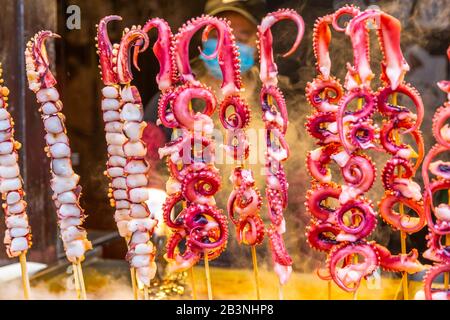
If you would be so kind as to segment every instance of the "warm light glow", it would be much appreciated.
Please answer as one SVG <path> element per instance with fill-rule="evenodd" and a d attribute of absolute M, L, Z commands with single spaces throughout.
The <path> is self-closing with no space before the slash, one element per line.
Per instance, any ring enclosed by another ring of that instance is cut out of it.
<path fill-rule="evenodd" d="M 155 218 L 158 220 L 158 224 L 154 231 L 155 234 L 159 236 L 166 235 L 168 232 L 167 228 L 163 220 L 163 212 L 162 207 L 167 197 L 167 195 L 165 191 L 161 189 L 155 188 L 148 188 L 149 196 L 149 200 L 146 201 L 151 213 L 154 214 Z"/>

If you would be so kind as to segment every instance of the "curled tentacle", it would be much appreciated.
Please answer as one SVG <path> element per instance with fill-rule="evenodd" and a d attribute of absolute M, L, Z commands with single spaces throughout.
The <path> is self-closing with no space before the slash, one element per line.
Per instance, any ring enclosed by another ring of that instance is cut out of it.
<path fill-rule="evenodd" d="M 334 215 L 337 209 L 335 209 L 326 204 L 326 200 L 330 198 L 338 200 L 342 191 L 340 187 L 332 183 L 329 184 L 320 184 L 314 185 L 312 189 L 307 192 L 306 196 L 306 200 L 305 204 L 308 211 L 316 218 L 321 221 L 327 221 L 331 220 L 334 221 Z"/>
<path fill-rule="evenodd" d="M 337 109 L 337 105 L 341 99 L 344 93 L 344 91 L 338 79 L 332 77 L 326 78 L 319 76 L 312 81 L 308 83 L 305 90 L 305 93 L 308 103 L 319 111 L 324 112 L 336 112 L 338 108 Z"/>
<path fill-rule="evenodd" d="M 417 201 L 413 199 L 407 198 L 392 191 L 387 190 L 385 193 L 378 206 L 382 218 L 395 229 L 400 230 L 409 234 L 415 233 L 421 230 L 426 224 L 426 219 L 422 201 Z M 410 215 L 406 214 L 401 215 L 394 210 L 394 206 L 399 203 L 401 203 L 410 208 L 417 214 L 417 217 L 411 217 Z"/>
<path fill-rule="evenodd" d="M 236 227 L 236 231 L 238 243 L 243 243 L 250 246 L 253 246 L 261 244 L 264 238 L 265 230 L 265 226 L 260 216 L 256 215 L 254 216 L 249 216 L 244 219 L 240 219 Z"/>
<path fill-rule="evenodd" d="M 341 172 L 346 184 L 342 189 L 342 192 L 340 198 L 340 203 L 346 203 L 349 199 L 353 199 L 362 194 L 368 191 L 372 187 L 375 180 L 376 172 L 375 166 L 371 161 L 369 157 L 364 155 L 355 155 L 353 154 L 348 160 L 345 165 L 341 168 Z"/>
<path fill-rule="evenodd" d="M 219 112 L 219 118 L 221 122 L 225 129 L 229 130 L 233 130 L 242 129 L 248 126 L 250 119 L 250 109 L 248 105 L 243 100 L 239 95 L 230 95 L 225 98 L 220 105 Z M 227 116 L 227 112 L 231 106 L 235 112 Z"/>
<path fill-rule="evenodd" d="M 360 8 L 353 5 L 345 5 L 345 6 L 338 9 L 333 15 L 332 24 L 334 29 L 339 32 L 345 32 L 346 30 L 346 26 L 342 27 L 339 24 L 339 19 L 344 16 L 351 16 L 352 18 L 360 14 Z"/>
<path fill-rule="evenodd" d="M 213 196 L 217 193 L 220 188 L 221 184 L 221 180 L 218 171 L 211 168 L 200 170 L 187 173 L 183 180 L 182 187 L 182 192 L 184 197 L 187 201 L 196 203 L 201 204 L 214 204 Z"/>
<path fill-rule="evenodd" d="M 450 127 L 446 123 L 450 117 L 450 103 L 446 103 L 445 105 L 439 108 L 436 112 L 433 117 L 432 131 L 435 138 L 438 143 L 448 149 L 450 149 Z"/>
<path fill-rule="evenodd" d="M 398 157 L 393 157 L 388 161 L 383 169 L 382 174 L 382 179 L 383 187 L 387 190 L 393 190 L 394 188 L 396 178 L 402 178 L 408 179 L 414 176 L 415 172 L 413 170 L 409 161 L 405 159 Z M 400 177 L 398 175 L 396 172 L 399 166 L 402 168 L 402 173 Z"/>
<path fill-rule="evenodd" d="M 261 23 L 258 27 L 258 47 L 260 55 L 260 78 L 264 86 L 272 85 L 276 87 L 278 80 L 277 81 L 278 69 L 273 56 L 273 38 L 271 30 L 272 26 L 279 21 L 286 19 L 292 20 L 297 25 L 297 33 L 295 41 L 293 45 L 289 51 L 282 56 L 286 57 L 292 54 L 299 46 L 304 34 L 304 22 L 301 16 L 297 14 L 294 10 L 288 9 L 282 9 L 268 14 L 263 19 Z"/>
<path fill-rule="evenodd" d="M 336 117 L 337 123 L 337 130 L 339 134 L 339 137 L 346 151 L 350 153 L 351 144 L 347 141 L 344 129 L 345 122 L 349 121 L 354 123 L 358 121 L 363 121 L 367 119 L 375 112 L 376 106 L 376 96 L 372 93 L 370 89 L 361 88 L 357 87 L 350 91 L 341 99 Z M 350 103 L 356 99 L 364 99 L 364 103 L 361 109 L 356 110 L 352 112 L 347 112 L 345 111 Z"/>
<path fill-rule="evenodd" d="M 260 100 L 262 108 L 263 114 L 263 120 L 265 121 L 266 125 L 269 124 L 278 128 L 285 134 L 287 130 L 288 122 L 288 116 L 286 104 L 283 94 L 279 88 L 275 86 L 264 86 L 261 90 L 260 96 Z M 269 103 L 269 97 L 272 97 L 276 104 L 276 105 Z"/>
<path fill-rule="evenodd" d="M 418 150 L 416 153 L 411 146 L 404 143 L 397 143 L 396 139 L 394 139 L 394 134 L 395 130 L 409 129 L 414 125 L 410 122 L 406 121 L 398 121 L 394 120 L 392 121 L 388 121 L 384 123 L 381 129 L 380 136 L 380 142 L 384 149 L 388 152 L 396 156 L 406 159 L 417 158 L 413 170 L 416 171 L 422 162 L 424 155 L 424 142 L 421 131 L 417 130 L 410 132 L 416 143 Z M 401 131 L 400 134 L 404 134 Z"/>
<path fill-rule="evenodd" d="M 348 139 L 353 147 L 357 149 L 368 149 L 373 148 L 379 150 L 380 148 L 375 145 L 375 141 L 379 139 L 379 128 L 375 125 L 371 119 L 363 121 L 358 121 L 357 123 L 353 123 L 349 125 Z"/>
<path fill-rule="evenodd" d="M 52 88 L 56 85 L 57 81 L 50 69 L 46 45 L 47 38 L 60 38 L 60 36 L 50 31 L 46 30 L 38 32 L 27 44 L 27 47 L 25 53 L 27 77 L 30 90 L 34 91 L 35 93 L 42 89 Z"/>
<path fill-rule="evenodd" d="M 339 228 L 329 223 L 311 223 L 307 228 L 306 234 L 308 243 L 312 248 L 319 251 L 328 252 L 335 246 L 341 243 L 335 239 L 339 234 L 340 231 Z"/>
<path fill-rule="evenodd" d="M 331 251 L 327 263 L 332 278 L 337 285 L 342 289 L 348 292 L 353 292 L 357 290 L 362 279 L 372 274 L 377 268 L 379 264 L 377 253 L 370 244 L 360 243 L 349 243 L 339 246 L 335 246 Z M 357 263 L 345 263 L 345 260 L 354 255 L 358 255 L 362 256 L 364 260 Z M 341 268 L 338 264 L 344 260 L 344 264 Z"/>
<path fill-rule="evenodd" d="M 210 117 L 215 110 L 217 102 L 215 97 L 211 90 L 202 86 L 200 87 L 185 87 L 175 98 L 173 105 L 173 113 L 176 120 L 181 126 L 191 131 L 198 131 L 200 130 L 209 133 L 212 131 L 213 127 L 212 121 Z M 205 103 L 205 108 L 202 113 L 198 112 L 195 114 L 189 107 L 189 103 L 195 98 L 203 100 Z"/>
<path fill-rule="evenodd" d="M 339 136 L 337 135 L 336 126 L 336 114 L 333 112 L 319 112 L 307 117 L 306 129 L 309 134 L 313 137 L 319 140 L 318 144 L 329 144 L 335 142 L 340 142 Z"/>
<path fill-rule="evenodd" d="M 202 52 L 200 51 L 203 55 L 209 58 L 216 58 L 222 49 L 223 37 L 226 32 L 224 29 L 225 24 L 218 18 L 205 15 L 201 16 L 190 20 L 182 26 L 174 37 L 172 48 L 172 54 L 175 58 L 176 63 L 178 67 L 179 75 L 182 82 L 189 82 L 196 85 L 200 83 L 195 78 L 191 68 L 189 56 L 189 46 L 193 36 L 200 30 L 205 27 L 211 25 L 218 31 L 218 45 L 214 52 L 211 55 L 207 56 Z"/>
<path fill-rule="evenodd" d="M 445 289 L 433 289 L 432 286 L 434 281 L 437 277 L 446 273 L 450 272 L 450 264 L 438 264 L 429 269 L 426 274 L 424 278 L 424 284 L 425 298 L 428 300 L 440 299 L 441 300 L 450 300 L 450 291 Z"/>
<path fill-rule="evenodd" d="M 168 239 L 166 247 L 166 253 L 165 257 L 169 263 L 168 268 L 169 272 L 178 272 L 186 270 L 193 266 L 199 261 L 201 257 L 201 253 L 194 252 L 188 247 L 185 248 L 184 252 L 180 252 L 179 245 L 185 236 L 182 233 L 176 232 Z"/>
<path fill-rule="evenodd" d="M 149 44 L 149 39 L 147 34 L 142 30 L 133 26 L 131 30 L 125 28 L 125 32 L 121 40 L 120 45 L 118 49 L 117 60 L 117 74 L 119 82 L 123 84 L 129 84 L 133 79 L 131 68 L 131 60 L 129 56 L 132 47 L 139 47 L 138 52 L 143 52 L 148 48 Z M 138 68 L 136 64 L 138 60 L 134 60 L 136 69 Z"/>
<path fill-rule="evenodd" d="M 363 239 L 372 233 L 376 226 L 377 222 L 376 215 L 370 202 L 359 200 L 349 200 L 336 211 L 336 224 L 342 232 L 337 237 L 337 241 L 349 241 L 354 242 Z M 344 220 L 344 216 L 347 212 L 351 212 L 351 220 L 354 221 L 358 220 L 357 224 L 348 225 Z"/>
<path fill-rule="evenodd" d="M 437 234 L 430 230 L 430 231 L 426 237 L 427 241 L 427 245 L 428 249 L 423 253 L 423 257 L 432 261 L 446 264 L 450 264 L 450 245 L 443 244 L 444 235 Z"/>
<path fill-rule="evenodd" d="M 105 85 L 113 85 L 118 83 L 117 72 L 117 65 L 115 62 L 117 58 L 117 51 L 114 51 L 114 49 L 109 38 L 107 30 L 107 24 L 111 21 L 119 21 L 123 19 L 120 16 L 113 15 L 103 18 L 99 23 L 97 29 L 97 46 L 100 62 L 100 66 L 102 79 Z"/>
<path fill-rule="evenodd" d="M 441 235 L 445 235 L 450 233 L 450 206 L 447 204 L 440 204 L 439 206 L 435 206 L 432 199 L 434 194 L 439 191 L 444 190 L 450 190 L 450 180 L 437 180 L 429 184 L 424 194 L 424 208 L 428 226 L 431 231 L 436 234 Z M 435 217 L 437 219 L 433 219 L 433 212 Z"/>
<path fill-rule="evenodd" d="M 377 99 L 378 111 L 384 115 L 389 117 L 391 120 L 395 118 L 401 121 L 404 120 L 410 121 L 410 120 L 414 121 L 414 125 L 409 128 L 405 133 L 411 132 L 419 129 L 422 123 L 424 115 L 424 106 L 422 100 L 418 91 L 410 85 L 402 83 L 398 85 L 396 89 L 392 89 L 390 86 L 386 86 L 380 89 L 377 94 Z M 407 97 L 411 99 L 416 109 L 417 114 L 412 113 L 407 107 L 397 105 L 393 105 L 389 103 L 389 97 L 393 94 L 398 94 L 398 93 L 406 95 Z"/>
<path fill-rule="evenodd" d="M 320 147 L 312 151 L 308 152 L 306 160 L 306 166 L 312 178 L 319 182 L 324 183 L 331 182 L 332 177 L 331 172 L 328 166 L 333 156 L 338 153 L 340 149 L 340 145 L 337 143 L 332 143 L 325 146 Z"/>

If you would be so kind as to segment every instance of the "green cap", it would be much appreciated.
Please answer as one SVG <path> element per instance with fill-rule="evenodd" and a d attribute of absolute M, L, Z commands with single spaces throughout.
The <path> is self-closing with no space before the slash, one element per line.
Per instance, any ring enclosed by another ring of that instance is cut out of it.
<path fill-rule="evenodd" d="M 205 5 L 205 13 L 213 16 L 223 12 L 232 11 L 240 14 L 248 19 L 256 25 L 258 25 L 264 16 L 266 7 L 266 0 L 208 0 Z"/>

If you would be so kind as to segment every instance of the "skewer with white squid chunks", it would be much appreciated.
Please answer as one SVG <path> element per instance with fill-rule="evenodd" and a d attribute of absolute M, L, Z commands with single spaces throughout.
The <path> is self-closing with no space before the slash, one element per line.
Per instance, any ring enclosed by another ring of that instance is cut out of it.
<path fill-rule="evenodd" d="M 130 49 L 136 46 L 140 46 L 140 53 L 148 47 L 149 41 L 147 34 L 139 27 L 134 26 L 130 29 L 126 28 L 119 46 L 117 56 L 117 76 L 121 86 L 120 96 L 122 103 L 120 111 L 120 120 L 123 125 L 122 131 L 127 140 L 122 144 L 122 149 L 126 162 L 123 175 L 126 179 L 126 198 L 130 203 L 129 215 L 130 219 L 127 225 L 128 231 L 132 234 L 128 243 L 129 250 L 126 257 L 132 267 L 136 269 L 136 276 L 138 283 L 142 285 L 144 292 L 144 299 L 148 299 L 148 288 L 156 273 L 156 265 L 155 261 L 156 249 L 151 241 L 152 233 L 158 222 L 151 213 L 146 203 L 149 196 L 147 188 L 148 182 L 147 177 L 149 166 L 145 159 L 147 152 L 146 144 L 142 139 L 143 131 L 147 125 L 143 120 L 143 107 L 138 88 L 132 85 L 133 76 L 130 67 Z"/>
<path fill-rule="evenodd" d="M 30 286 L 27 272 L 26 255 L 32 244 L 31 239 L 31 231 L 26 210 L 27 204 L 24 198 L 25 194 L 22 184 L 22 179 L 18 163 L 19 156 L 18 151 L 21 146 L 19 142 L 14 139 L 14 123 L 12 115 L 7 111 L 9 90 L 3 83 L 2 75 L 3 71 L 0 63 L 0 189 L 2 196 L 6 228 L 4 240 L 8 257 L 12 258 L 19 257 L 21 267 L 24 298 L 28 300 L 30 297 Z"/>
<path fill-rule="evenodd" d="M 82 188 L 79 184 L 79 176 L 72 170 L 71 155 L 71 149 L 65 127 L 65 116 L 61 113 L 63 106 L 58 90 L 54 87 L 57 82 L 50 70 L 45 44 L 47 38 L 55 38 L 59 36 L 50 31 L 40 31 L 27 44 L 25 52 L 27 76 L 30 90 L 36 93 L 37 102 L 41 104 L 40 111 L 46 133 L 45 138 L 47 145 L 45 149 L 47 155 L 51 160 L 51 187 L 53 191 L 53 199 L 57 210 L 58 222 L 67 258 L 72 264 L 77 291 L 77 298 L 86 299 L 85 286 L 81 266 L 86 251 L 93 247 L 87 237 L 87 232 L 82 226 L 86 216 L 79 203 Z"/>

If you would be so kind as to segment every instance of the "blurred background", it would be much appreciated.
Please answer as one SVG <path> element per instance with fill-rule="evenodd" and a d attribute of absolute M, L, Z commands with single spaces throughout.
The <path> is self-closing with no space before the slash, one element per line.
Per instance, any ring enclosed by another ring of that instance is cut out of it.
<path fill-rule="evenodd" d="M 43 151 L 44 144 L 42 127 L 34 97 L 25 84 L 23 52 L 26 41 L 36 32 L 45 28 L 53 29 L 63 37 L 50 45 L 50 52 L 59 83 L 73 155 L 74 168 L 80 176 L 83 189 L 82 204 L 89 216 L 86 221 L 89 237 L 95 244 L 95 255 L 101 259 L 122 261 L 126 251 L 125 243 L 118 235 L 107 196 L 108 180 L 103 174 L 107 153 L 100 104 L 102 83 L 100 79 L 95 45 L 96 23 L 106 15 L 115 14 L 123 17 L 123 22 L 111 23 L 109 28 L 112 41 L 119 41 L 123 28 L 145 23 L 151 17 L 161 17 L 168 21 L 174 33 L 186 20 L 208 12 L 229 17 L 238 33 L 238 41 L 254 50 L 256 23 L 268 12 L 283 8 L 293 8 L 304 18 L 306 30 L 301 46 L 291 57 L 283 58 L 279 55 L 291 47 L 295 30 L 292 22 L 280 23 L 274 27 L 274 50 L 280 74 L 280 86 L 287 100 L 290 122 L 287 138 L 293 152 L 286 166 L 290 186 L 289 207 L 285 214 L 287 222 L 286 244 L 294 260 L 294 270 L 298 272 L 310 272 L 325 260 L 324 256 L 311 250 L 304 239 L 305 228 L 309 221 L 303 202 L 310 180 L 304 164 L 306 151 L 314 148 L 314 143 L 304 128 L 305 118 L 312 110 L 304 99 L 305 85 L 316 76 L 311 37 L 315 19 L 331 12 L 346 4 L 353 4 L 361 7 L 376 6 L 399 19 L 403 27 L 401 42 L 403 51 L 411 69 L 406 78 L 421 93 L 426 110 L 423 129 L 427 151 L 433 142 L 430 131 L 432 114 L 445 101 L 445 96 L 435 85 L 438 80 L 450 78 L 448 64 L 445 53 L 450 41 L 450 7 L 447 0 L 358 1 L 322 0 L 295 0 L 237 1 L 242 11 L 219 10 L 235 1 L 136 0 L 0 0 L 4 12 L 0 25 L 0 59 L 3 63 L 5 83 L 11 90 L 10 106 L 16 121 L 16 136 L 23 144 L 21 158 L 33 235 L 33 247 L 29 253 L 29 260 L 52 266 L 62 262 L 64 255 L 57 231 L 56 218 L 49 185 L 48 162 Z M 153 167 L 150 173 L 152 182 L 149 188 L 163 191 L 167 177 L 164 163 L 158 160 L 157 149 L 170 139 L 170 132 L 156 126 L 155 102 L 159 91 L 154 78 L 160 67 L 149 49 L 139 58 L 140 72 L 135 72 L 135 84 L 139 88 L 146 108 L 145 113 L 149 125 L 144 135 L 149 145 L 148 158 Z M 257 75 L 257 53 L 248 55 L 248 65 L 244 77 L 246 88 L 245 96 L 253 109 L 252 129 L 261 127 L 258 99 L 259 79 Z M 230 223 L 230 237 L 227 251 L 211 264 L 231 268 L 248 268 L 250 264 L 250 249 L 236 244 L 233 227 Z M 351 44 L 345 35 L 333 33 L 331 45 L 332 73 L 342 79 L 346 72 L 345 63 L 352 60 Z M 194 70 L 200 79 L 215 89 L 220 82 L 214 77 L 214 69 L 198 58 L 197 46 L 201 42 L 198 36 L 191 45 Z M 380 220 L 372 238 L 387 246 L 396 254 L 399 250 L 399 234 Z M 228 182 L 230 167 L 220 166 L 224 187 L 217 196 L 219 207 L 224 208 L 231 188 Z M 408 250 L 415 246 L 421 253 L 425 246 L 425 230 L 408 238 Z M 257 250 L 261 266 L 270 269 L 270 256 L 266 242 Z M 378 73 L 381 54 L 372 33 L 373 68 Z M 384 193 L 378 182 L 369 195 L 376 204 Z M 0 266 L 12 263 L 0 249 Z M 387 158 L 370 153 L 381 168 Z M 264 177 L 257 179 L 260 190 L 264 188 Z M 150 33 L 151 44 L 156 39 L 156 31 Z M 71 20 L 74 12 L 79 12 L 79 20 Z M 259 176 L 259 165 L 254 165 L 255 175 Z M 0 235 L 5 230 L 3 220 L 0 224 Z M 261 214 L 268 221 L 267 213 L 264 207 Z M 156 192 L 154 197 L 162 197 L 163 193 Z"/>

